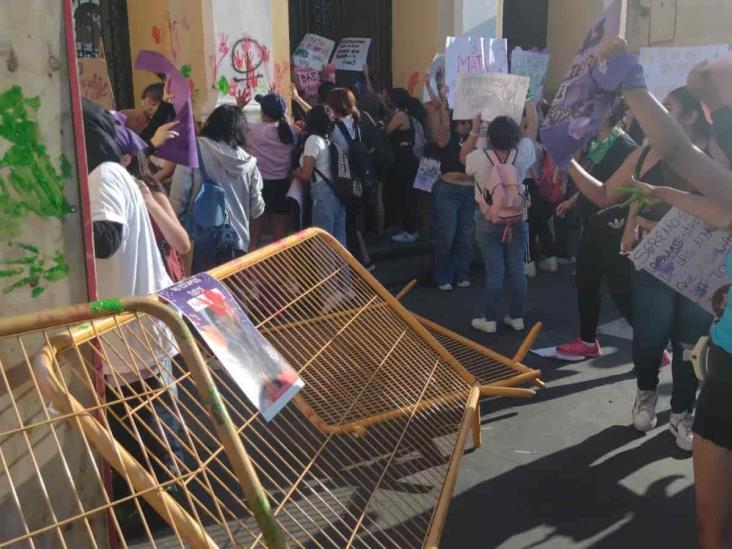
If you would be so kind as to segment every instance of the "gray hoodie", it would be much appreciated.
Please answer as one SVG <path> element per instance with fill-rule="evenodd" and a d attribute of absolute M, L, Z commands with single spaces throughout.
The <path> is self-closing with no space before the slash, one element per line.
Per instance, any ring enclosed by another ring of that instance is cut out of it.
<path fill-rule="evenodd" d="M 233 148 L 223 143 L 216 142 L 201 136 L 198 140 L 203 162 L 209 177 L 223 186 L 225 190 L 232 223 L 243 242 L 245 250 L 249 248 L 250 238 L 249 221 L 257 218 L 264 212 L 265 205 L 262 195 L 263 181 L 256 164 L 256 159 L 241 148 Z M 170 200 L 175 212 L 179 216 L 189 208 L 192 200 L 201 184 L 200 170 L 178 165 L 173 176 L 170 194 Z"/>

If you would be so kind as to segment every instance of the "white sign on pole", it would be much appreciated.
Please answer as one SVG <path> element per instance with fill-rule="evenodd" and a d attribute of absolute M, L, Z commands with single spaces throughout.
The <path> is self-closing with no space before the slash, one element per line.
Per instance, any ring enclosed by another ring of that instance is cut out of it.
<path fill-rule="evenodd" d="M 732 233 L 728 231 L 716 230 L 694 216 L 679 209 L 673 207 L 638 245 L 630 256 L 636 268 L 645 270 L 680 293 L 710 312 L 715 312 L 713 304 L 723 299 L 721 294 L 729 288 L 729 280 L 725 262 L 727 256 L 732 250 Z"/>
<path fill-rule="evenodd" d="M 670 91 L 686 84 L 687 77 L 693 66 L 702 61 L 722 56 L 728 52 L 728 45 L 708 45 L 684 47 L 660 47 L 640 48 L 640 62 L 644 69 L 646 81 L 649 90 L 659 101 L 663 101 Z"/>
<path fill-rule="evenodd" d="M 311 69 L 317 71 L 321 71 L 328 63 L 335 46 L 335 42 L 319 35 L 308 33 L 304 37 L 292 56 L 293 64 L 298 67 Z"/>
<path fill-rule="evenodd" d="M 480 114 L 484 120 L 491 120 L 498 116 L 509 116 L 520 123 L 530 81 L 529 77 L 511 75 L 499 73 L 485 73 L 481 74 L 460 74 L 458 79 L 453 120 L 469 120 Z"/>
<path fill-rule="evenodd" d="M 368 54 L 371 42 L 371 38 L 345 38 L 341 40 L 335 53 L 333 62 L 336 70 L 340 70 L 361 72 L 364 66 L 367 62 Z"/>

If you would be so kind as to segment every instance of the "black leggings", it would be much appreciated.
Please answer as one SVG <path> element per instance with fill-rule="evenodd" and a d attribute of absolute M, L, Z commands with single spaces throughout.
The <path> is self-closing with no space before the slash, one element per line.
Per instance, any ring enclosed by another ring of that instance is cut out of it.
<path fill-rule="evenodd" d="M 419 162 L 410 147 L 397 147 L 395 151 L 395 163 L 391 172 L 391 182 L 394 199 L 393 205 L 397 210 L 397 215 L 404 230 L 411 233 L 417 232 L 418 226 L 418 216 L 417 191 L 412 187 L 418 170 Z"/>
<path fill-rule="evenodd" d="M 619 238 L 590 230 L 586 230 L 580 240 L 576 271 L 576 283 L 580 322 L 580 336 L 583 341 L 592 342 L 596 341 L 601 304 L 601 285 L 604 277 L 607 281 L 610 295 L 623 317 L 632 325 L 632 294 L 630 278 L 631 268 L 630 260 L 619 254 Z"/>
<path fill-rule="evenodd" d="M 527 183 L 531 199 L 531 206 L 529 210 L 529 249 L 531 261 L 539 260 L 542 256 L 551 257 L 557 255 L 554 236 L 548 222 L 554 214 L 555 206 L 543 199 L 533 178 L 525 181 Z M 538 239 L 539 246 L 537 249 L 537 240 Z"/>

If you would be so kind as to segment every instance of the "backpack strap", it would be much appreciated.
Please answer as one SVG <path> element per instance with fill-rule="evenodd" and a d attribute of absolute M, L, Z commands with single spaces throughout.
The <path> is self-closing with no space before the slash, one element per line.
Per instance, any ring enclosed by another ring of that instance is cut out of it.
<path fill-rule="evenodd" d="M 646 145 L 641 152 L 637 163 L 635 169 L 635 176 L 637 180 L 641 180 L 641 172 L 643 165 L 649 154 L 651 150 L 651 145 Z"/>
<path fill-rule="evenodd" d="M 518 155 L 518 149 L 514 148 L 509 152 L 509 156 L 507 158 L 506 163 L 509 163 L 509 159 L 512 165 L 515 165 Z"/>
<path fill-rule="evenodd" d="M 495 154 L 492 150 L 484 149 L 482 150 L 489 161 L 492 167 L 500 163 L 499 159 L 498 159 Z"/>

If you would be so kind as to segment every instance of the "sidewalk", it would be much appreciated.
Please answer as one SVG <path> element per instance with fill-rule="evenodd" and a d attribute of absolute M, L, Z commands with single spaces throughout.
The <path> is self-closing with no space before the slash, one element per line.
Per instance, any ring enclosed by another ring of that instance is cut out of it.
<path fill-rule="evenodd" d="M 493 399 L 482 401 L 483 447 L 465 455 L 441 546 L 447 548 L 607 548 L 652 546 L 667 548 L 696 548 L 692 464 L 690 455 L 679 450 L 667 429 L 671 386 L 670 367 L 662 371 L 659 404 L 659 427 L 644 436 L 631 427 L 631 410 L 636 392 L 628 339 L 603 335 L 604 356 L 597 360 L 569 365 L 528 356 L 526 365 L 542 369 L 548 388 L 530 401 Z M 404 300 L 407 307 L 452 329 L 500 351 L 513 354 L 522 336 L 503 330 L 493 337 L 469 329 L 470 316 L 479 314 L 482 295 L 482 272 L 475 270 L 472 289 L 443 293 L 426 286 L 417 287 Z M 548 346 L 576 337 L 576 310 L 573 278 L 567 266 L 561 274 L 544 274 L 530 281 L 527 327 L 540 318 L 546 325 L 537 345 Z M 400 268 L 385 264 L 384 269 L 408 278 L 410 269 L 428 267 L 429 258 L 416 256 Z M 607 302 L 601 324 L 608 324 L 619 316 Z"/>

